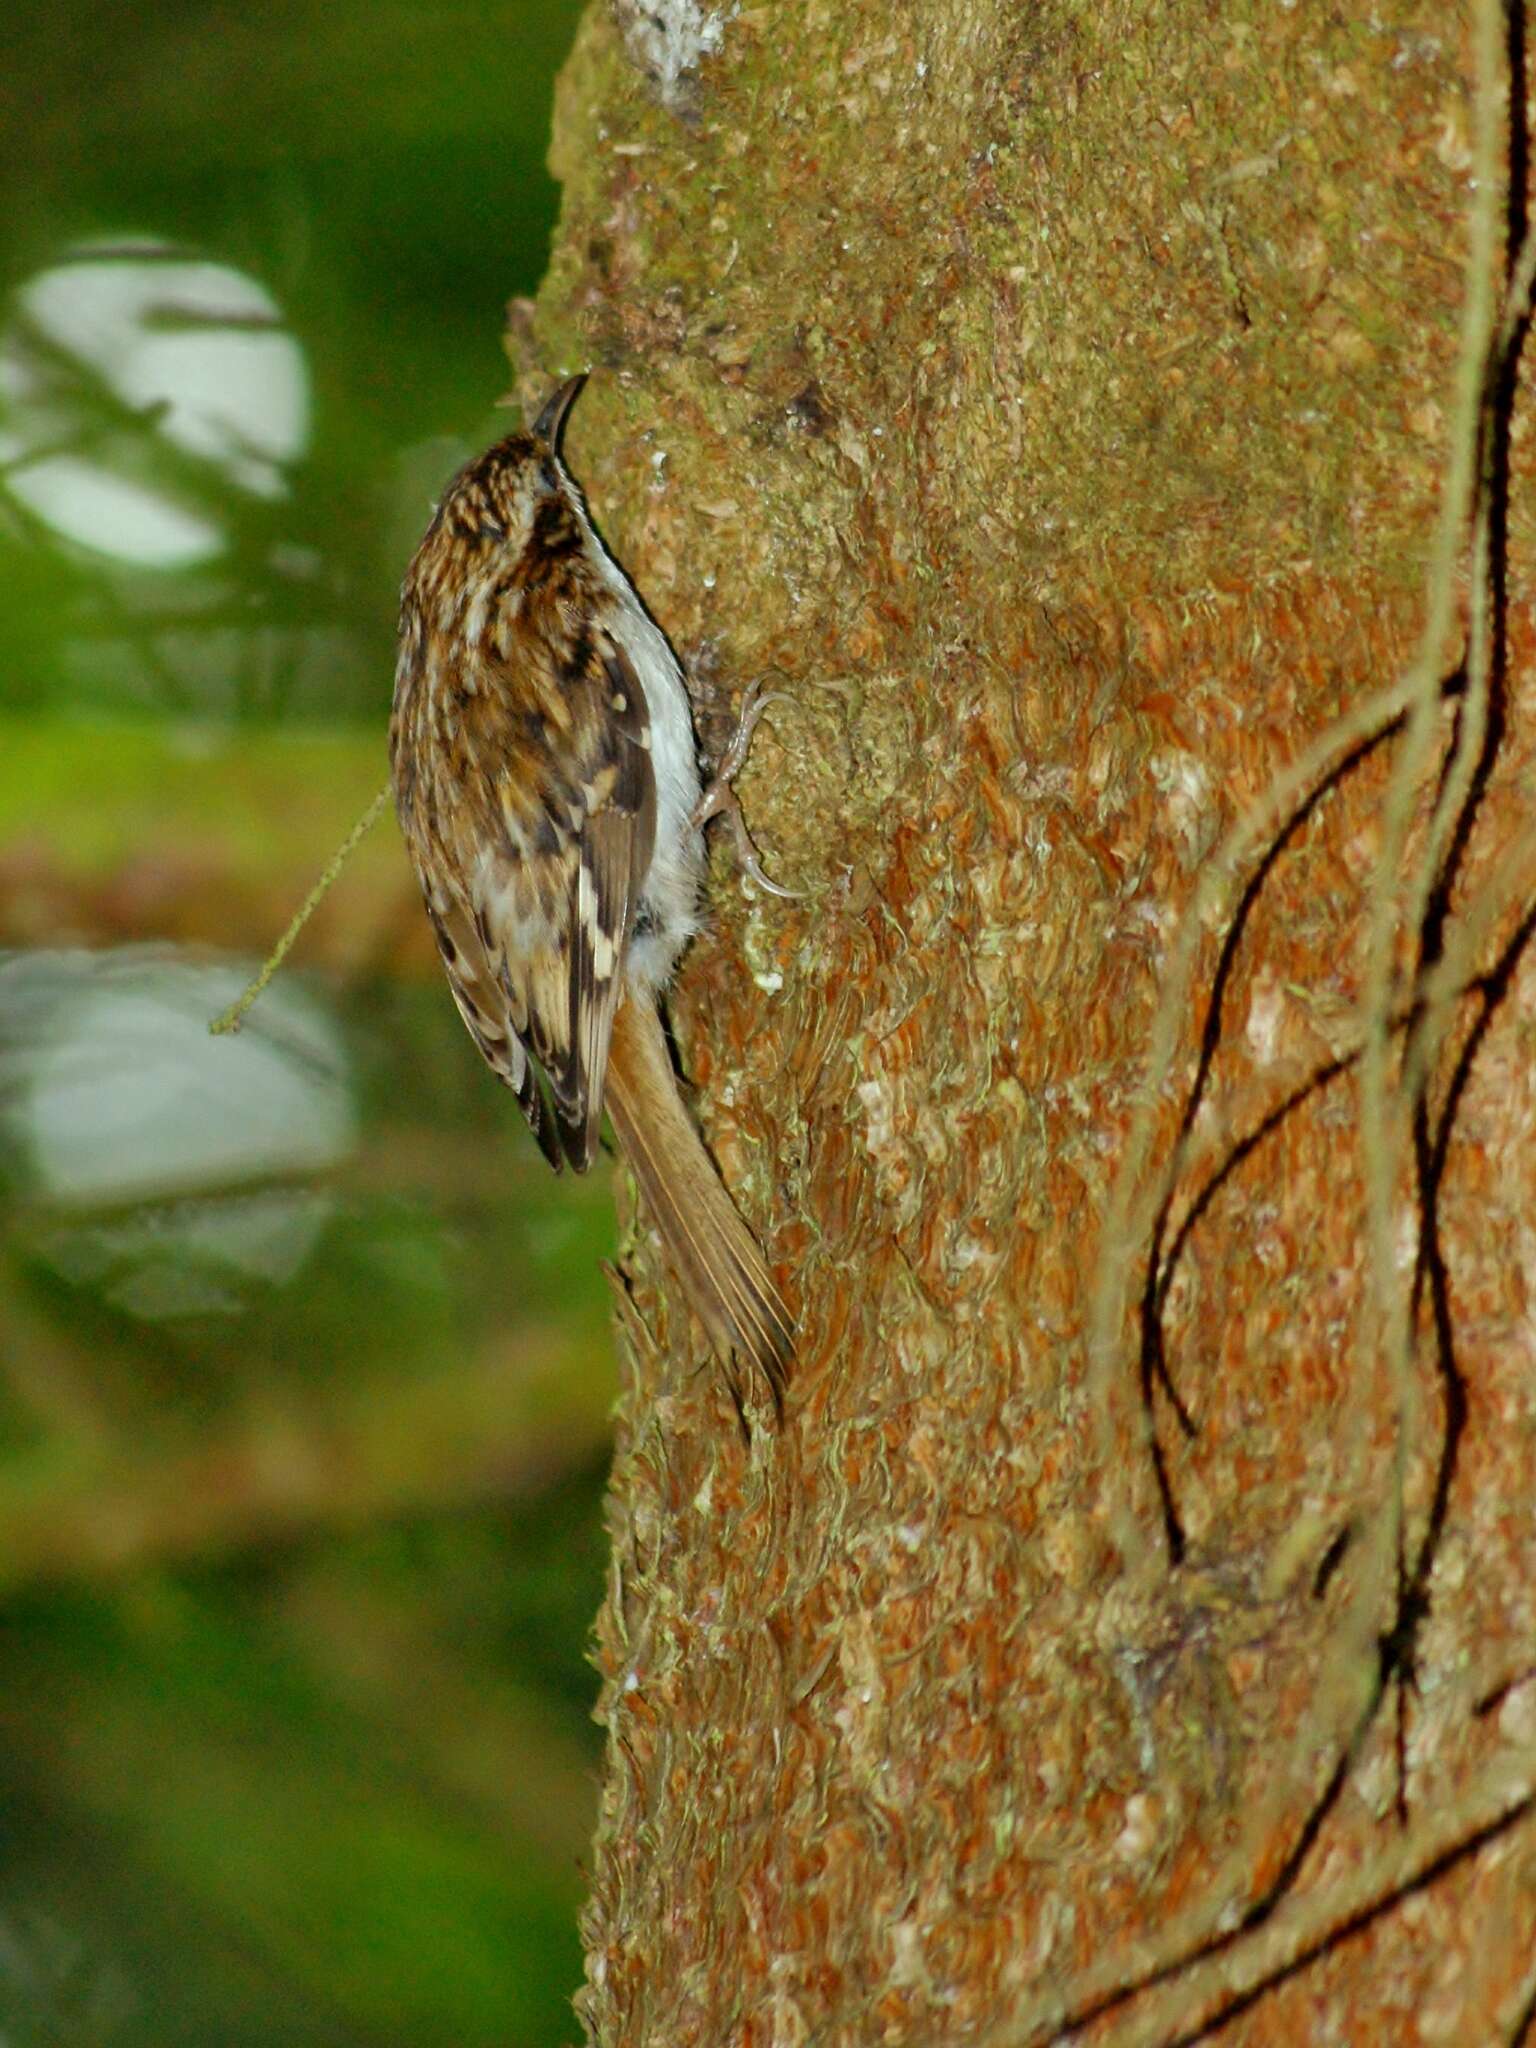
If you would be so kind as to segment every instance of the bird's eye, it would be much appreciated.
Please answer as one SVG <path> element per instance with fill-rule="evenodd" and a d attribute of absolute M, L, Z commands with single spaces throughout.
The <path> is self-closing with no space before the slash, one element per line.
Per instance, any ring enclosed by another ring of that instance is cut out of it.
<path fill-rule="evenodd" d="M 488 518 L 482 518 L 479 524 L 477 536 L 481 541 L 489 543 L 500 543 L 506 540 L 506 530 L 500 523 Z"/>

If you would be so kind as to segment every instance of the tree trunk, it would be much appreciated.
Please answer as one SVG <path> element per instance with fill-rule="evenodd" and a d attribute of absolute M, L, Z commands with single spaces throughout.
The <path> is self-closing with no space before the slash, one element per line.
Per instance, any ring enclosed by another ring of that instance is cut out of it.
<path fill-rule="evenodd" d="M 589 1907 L 585 2025 L 602 2044 L 1035 2043 L 1077 2024 L 1103 2040 L 1349 2041 L 1512 2039 L 1533 1996 L 1536 1493 L 1533 974 L 1523 946 L 1532 875 L 1529 527 L 1513 372 L 1524 316 L 1501 297 L 1525 225 L 1524 22 L 1487 7 L 1337 5 L 1084 7 L 1069 0 L 820 0 L 708 13 L 692 0 L 591 10 L 560 89 L 553 161 L 566 193 L 548 284 L 512 324 L 525 394 L 593 363 L 566 445 L 598 521 L 688 664 L 706 745 L 750 678 L 779 690 L 739 788 L 767 868 L 806 894 L 770 902 L 716 858 L 711 916 L 671 1002 L 680 1053 L 713 1154 L 801 1315 L 785 1424 L 749 1389 L 749 1442 L 640 1214 L 626 1256 L 611 1589 L 597 1635 L 609 1748 Z"/>

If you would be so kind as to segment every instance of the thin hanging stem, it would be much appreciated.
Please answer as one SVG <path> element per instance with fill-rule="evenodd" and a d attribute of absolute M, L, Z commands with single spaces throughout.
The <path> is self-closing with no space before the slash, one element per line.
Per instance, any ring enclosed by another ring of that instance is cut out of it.
<path fill-rule="evenodd" d="M 246 1015 L 270 983 L 308 921 L 340 873 L 351 854 L 379 818 L 389 798 L 391 787 L 387 784 L 379 790 L 324 869 L 264 963 L 238 998 L 209 1023 L 211 1035 L 231 1035 L 238 1032 Z"/>

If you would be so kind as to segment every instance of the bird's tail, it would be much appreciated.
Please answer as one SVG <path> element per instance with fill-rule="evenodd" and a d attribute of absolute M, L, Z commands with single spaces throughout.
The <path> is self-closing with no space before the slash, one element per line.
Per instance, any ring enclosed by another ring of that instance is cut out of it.
<path fill-rule="evenodd" d="M 794 1343 L 794 1324 L 755 1241 L 737 1213 L 682 1102 L 656 1006 L 644 997 L 625 997 L 615 1018 L 606 1076 L 605 1101 L 615 1131 L 692 1306 L 727 1367 L 735 1353 L 761 1369 L 780 1410 Z"/>

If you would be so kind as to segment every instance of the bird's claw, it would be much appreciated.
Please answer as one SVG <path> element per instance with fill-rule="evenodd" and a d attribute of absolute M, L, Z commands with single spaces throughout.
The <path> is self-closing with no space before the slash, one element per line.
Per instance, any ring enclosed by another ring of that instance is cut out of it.
<path fill-rule="evenodd" d="M 748 687 L 734 731 L 689 820 L 695 831 L 715 816 L 723 816 L 729 824 L 739 867 L 766 893 L 788 900 L 796 900 L 805 893 L 774 882 L 765 872 L 747 828 L 732 783 L 744 765 L 755 728 L 770 704 L 789 701 L 786 692 L 764 692 L 756 681 Z"/>

